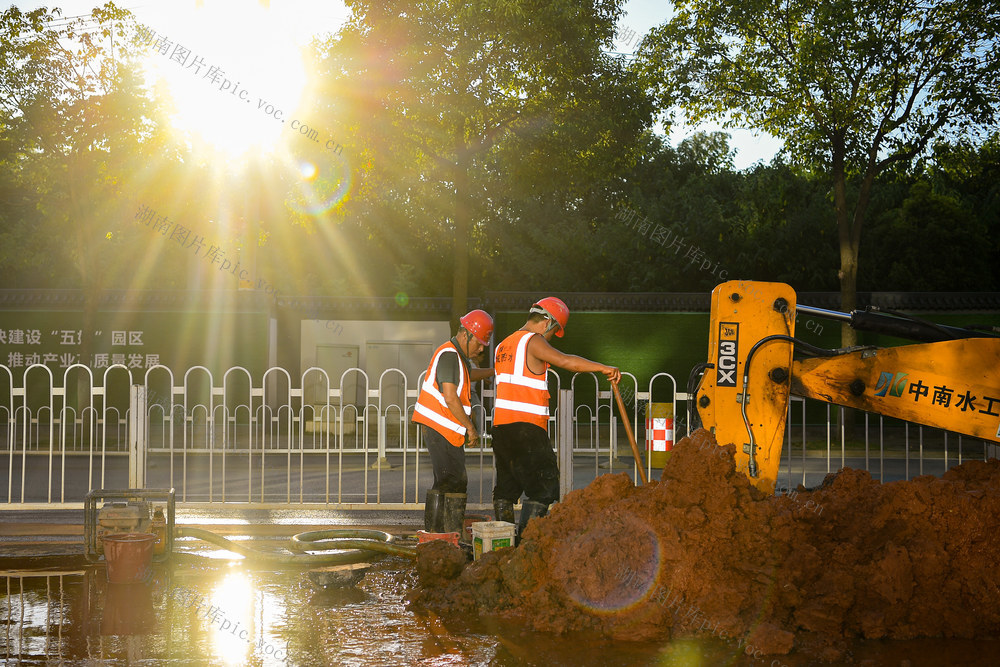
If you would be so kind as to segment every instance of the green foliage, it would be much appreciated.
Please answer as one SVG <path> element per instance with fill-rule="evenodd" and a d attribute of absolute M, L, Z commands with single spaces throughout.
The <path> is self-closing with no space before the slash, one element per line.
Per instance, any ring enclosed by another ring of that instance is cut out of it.
<path fill-rule="evenodd" d="M 997 237 L 1000 230 L 1000 189 L 997 178 L 1000 174 L 1000 135 L 994 135 L 977 149 L 965 142 L 956 145 L 938 144 L 930 157 L 917 166 L 913 173 L 893 173 L 878 183 L 878 191 L 883 195 L 876 204 L 872 230 L 861 251 L 866 260 L 862 283 L 865 288 L 883 290 L 966 291 L 991 291 L 1000 288 L 1000 278 L 995 259 L 1000 253 Z"/>
<path fill-rule="evenodd" d="M 826 228 L 832 219 L 826 201 L 827 188 L 823 183 L 780 162 L 738 173 L 732 169 L 728 138 L 723 132 L 710 135 L 696 134 L 674 149 L 652 136 L 639 163 L 625 178 L 631 189 L 628 202 L 618 209 L 639 212 L 639 218 L 650 221 L 645 233 L 609 215 L 603 227 L 608 230 L 608 242 L 618 246 L 610 272 L 625 279 L 617 285 L 595 286 L 591 289 L 618 289 L 626 291 L 708 291 L 725 279 L 785 280 L 800 289 L 831 289 L 834 277 L 823 261 L 835 261 L 836 243 Z M 658 225 L 669 231 L 666 240 L 660 244 L 652 230 Z"/>
<path fill-rule="evenodd" d="M 906 164 L 924 153 L 930 143 L 943 137 L 956 138 L 995 125 L 1000 104 L 1000 51 L 995 47 L 1000 33 L 1000 9 L 993 0 L 792 0 L 780 3 L 758 0 L 736 3 L 713 0 L 677 0 L 675 16 L 645 39 L 641 67 L 663 110 L 681 107 L 692 120 L 720 119 L 729 124 L 758 128 L 784 140 L 786 153 L 800 165 L 827 173 L 833 188 L 833 207 L 836 213 L 842 308 L 850 311 L 855 305 L 861 232 L 868 215 L 876 179 L 895 164 Z M 854 334 L 845 329 L 845 345 L 854 343 Z"/>
<path fill-rule="evenodd" d="M 759 0 L 734 4 L 717 0 L 679 0 L 675 17 L 651 33 L 643 62 L 648 81 L 655 87 L 663 110 L 681 104 L 694 120 L 727 118 L 731 123 L 759 128 L 785 140 L 786 150 L 796 159 L 829 170 L 840 149 L 851 171 L 863 175 L 868 164 L 894 154 L 919 155 L 929 140 L 944 131 L 960 133 L 995 120 L 1000 92 L 994 84 L 1000 63 L 995 45 L 1000 27 L 1000 14 L 994 2 L 955 0 L 830 0 L 775 3 Z"/>
<path fill-rule="evenodd" d="M 909 238 L 909 243 L 893 246 L 893 261 L 882 268 L 886 270 L 885 283 L 888 289 L 923 291 L 933 290 L 935 285 L 949 285 L 955 290 L 979 291 L 988 280 L 992 263 L 975 250 L 985 237 L 985 227 L 973 218 L 956 197 L 933 192 L 929 183 L 919 180 L 913 186 L 887 231 L 898 239 Z"/>
<path fill-rule="evenodd" d="M 364 228 L 379 254 L 390 261 L 427 267 L 418 280 L 423 294 L 452 293 L 456 301 L 499 280 L 543 278 L 533 270 L 567 249 L 563 243 L 583 237 L 597 212 L 607 205 L 605 185 L 630 161 L 637 135 L 650 124 L 652 108 L 634 76 L 600 50 L 611 43 L 621 1 L 405 2 L 388 9 L 381 3 L 356 0 L 348 4 L 355 14 L 346 29 L 323 44 L 318 57 L 329 76 L 342 77 L 339 108 L 372 165 L 365 187 L 347 213 Z M 482 260 L 468 265 L 470 254 Z"/>
<path fill-rule="evenodd" d="M 147 90 L 137 69 L 131 16 L 110 4 L 82 21 L 64 22 L 57 11 L 8 9 L 0 20 L 0 279 L 5 287 L 159 288 L 235 290 L 236 281 L 188 249 L 133 221 L 137 206 L 144 203 L 250 266 L 254 286 L 262 279 L 285 294 L 449 295 L 461 291 L 461 257 L 468 259 L 466 290 L 585 291 L 708 291 L 723 279 L 780 280 L 802 291 L 836 289 L 843 240 L 836 225 L 847 218 L 852 235 L 869 219 L 858 280 L 861 289 L 1000 290 L 995 260 L 1000 253 L 1000 134 L 979 142 L 974 129 L 990 128 L 996 103 L 996 54 L 981 40 L 997 26 L 995 6 L 935 2 L 918 18 L 912 2 L 858 6 L 844 0 L 811 4 L 680 2 L 677 18 L 654 32 L 638 65 L 606 55 L 622 5 L 618 0 L 411 1 L 391 6 L 357 0 L 347 29 L 316 42 L 304 118 L 314 119 L 344 147 L 342 156 L 308 153 L 302 141 L 289 148 L 322 168 L 310 191 L 276 158 L 229 174 L 167 131 L 168 104 L 159 90 Z M 789 152 L 769 164 L 737 172 L 726 133 L 697 133 L 675 147 L 651 131 L 654 95 L 663 109 L 679 102 L 697 117 L 728 116 L 785 136 Z M 338 205 L 317 215 L 304 206 L 307 195 L 330 191 L 346 173 L 355 184 Z M 891 105 L 918 83 L 906 58 L 929 69 L 912 109 Z M 908 159 L 926 144 L 934 149 L 911 165 Z M 628 211 L 643 223 L 624 224 Z"/>
<path fill-rule="evenodd" d="M 81 287 L 92 291 L 106 284 L 115 251 L 114 227 L 108 223 L 122 196 L 123 177 L 137 169 L 142 145 L 149 133 L 146 117 L 148 98 L 142 94 L 136 73 L 129 65 L 129 14 L 110 3 L 93 11 L 93 21 L 86 24 L 80 19 L 51 25 L 60 18 L 61 11 L 40 9 L 25 13 L 14 7 L 0 15 L 4 43 L 0 53 L 0 116 L 7 186 L 17 191 L 14 207 L 7 209 L 0 265 L 16 275 L 48 277 L 52 286 Z"/>

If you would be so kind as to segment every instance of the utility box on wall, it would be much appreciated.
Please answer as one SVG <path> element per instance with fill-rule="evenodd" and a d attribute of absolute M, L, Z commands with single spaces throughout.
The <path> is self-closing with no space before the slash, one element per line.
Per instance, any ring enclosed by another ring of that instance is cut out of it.
<path fill-rule="evenodd" d="M 383 405 L 394 405 L 402 407 L 406 405 L 406 398 L 404 388 L 404 375 L 406 380 L 405 389 L 411 390 L 417 388 L 416 384 L 421 373 L 425 371 L 433 352 L 440 343 L 404 341 L 373 341 L 366 344 L 366 371 L 373 383 L 380 381 Z M 388 369 L 396 369 L 400 371 L 383 374 Z"/>
<path fill-rule="evenodd" d="M 301 320 L 301 367 L 305 373 L 306 403 L 317 407 L 325 403 L 327 377 L 317 369 L 322 369 L 329 378 L 329 390 L 341 390 L 342 403 L 362 410 L 367 402 L 369 390 L 381 389 L 383 406 L 393 404 L 405 410 L 404 375 L 406 390 L 417 390 L 420 374 L 426 370 L 433 350 L 453 335 L 448 321 Z M 341 398 L 330 398 L 331 405 L 338 405 Z M 399 372 L 384 372 L 396 368 Z"/>

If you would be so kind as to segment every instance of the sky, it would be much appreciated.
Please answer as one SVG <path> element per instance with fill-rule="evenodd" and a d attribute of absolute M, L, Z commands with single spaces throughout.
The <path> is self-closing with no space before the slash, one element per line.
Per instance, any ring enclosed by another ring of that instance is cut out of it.
<path fill-rule="evenodd" d="M 268 103 L 284 109 L 295 108 L 305 75 L 298 63 L 297 47 L 307 43 L 313 34 L 336 30 L 349 17 L 346 7 L 336 0 L 271 0 L 271 12 L 250 0 L 119 0 L 119 5 L 133 12 L 139 21 L 176 40 L 195 45 L 192 49 L 202 54 L 208 63 L 225 63 L 238 81 Z M 735 168 L 744 169 L 758 162 L 769 162 L 781 145 L 775 138 L 746 130 L 722 127 L 716 124 L 705 123 L 698 126 L 675 125 L 668 136 L 673 146 L 695 132 L 723 130 L 731 135 Z M 616 48 L 623 53 L 633 53 L 639 41 L 651 28 L 668 20 L 672 12 L 670 3 L 663 0 L 627 0 L 617 33 Z M 26 1 L 11 3 L 27 10 L 41 6 L 61 6 L 66 17 L 87 14 L 104 0 L 57 0 L 42 2 Z M 204 88 L 197 89 L 194 77 L 179 77 L 177 68 L 170 69 L 165 58 L 159 63 L 164 74 L 174 76 L 173 86 L 189 86 L 189 104 L 203 104 Z M 234 128 L 232 142 L 240 141 L 239 128 Z"/>
<path fill-rule="evenodd" d="M 725 128 L 713 123 L 705 123 L 697 126 L 680 124 L 673 127 L 669 135 L 671 144 L 675 145 L 696 132 L 725 131 L 731 135 L 730 144 L 736 151 L 734 159 L 734 168 L 741 170 L 747 168 L 758 162 L 769 163 L 783 143 L 769 135 L 744 129 Z M 673 14 L 671 4 L 665 0 L 628 0 L 624 6 L 625 12 L 619 21 L 617 45 L 622 52 L 633 52 L 636 44 L 632 43 L 631 48 L 623 43 L 622 38 L 630 37 L 630 31 L 634 31 L 638 35 L 644 35 L 652 28 L 666 22 Z M 663 133 L 663 126 L 659 125 L 659 131 Z"/>

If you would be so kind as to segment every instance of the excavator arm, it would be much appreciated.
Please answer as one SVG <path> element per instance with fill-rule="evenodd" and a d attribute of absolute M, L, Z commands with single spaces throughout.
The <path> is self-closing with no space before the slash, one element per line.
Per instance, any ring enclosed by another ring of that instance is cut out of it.
<path fill-rule="evenodd" d="M 769 493 L 774 491 L 781 455 L 790 395 L 807 397 L 1000 443 L 1000 338 L 988 332 L 955 328 L 893 315 L 863 311 L 849 314 L 796 305 L 794 291 L 786 284 L 730 280 L 713 290 L 709 358 L 694 394 L 701 425 L 713 432 L 719 444 L 736 444 L 736 464 L 756 486 Z M 844 321 L 855 327 L 929 342 L 885 348 L 863 347 L 826 351 L 795 338 L 795 319 L 802 314 Z"/>

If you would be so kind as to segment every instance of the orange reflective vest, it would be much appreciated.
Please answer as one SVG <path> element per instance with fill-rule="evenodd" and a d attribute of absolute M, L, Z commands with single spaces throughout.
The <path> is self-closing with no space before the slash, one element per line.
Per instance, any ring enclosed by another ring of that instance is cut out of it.
<path fill-rule="evenodd" d="M 528 422 L 547 430 L 549 414 L 549 394 L 547 386 L 547 362 L 541 374 L 534 373 L 526 366 L 527 344 L 535 333 L 519 330 L 510 335 L 498 345 L 495 355 L 496 382 L 493 424 L 500 425 L 518 422 Z"/>
<path fill-rule="evenodd" d="M 437 366 L 442 354 L 449 352 L 459 354 L 459 363 L 461 374 L 457 392 L 466 415 L 471 415 L 471 381 L 468 369 L 461 358 L 461 353 L 450 340 L 438 347 L 432 357 L 422 385 L 414 411 L 413 421 L 432 428 L 448 440 L 452 445 L 460 447 L 464 445 L 467 430 L 453 415 L 437 385 L 436 378 Z"/>

